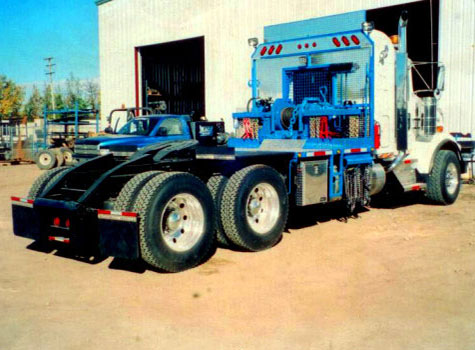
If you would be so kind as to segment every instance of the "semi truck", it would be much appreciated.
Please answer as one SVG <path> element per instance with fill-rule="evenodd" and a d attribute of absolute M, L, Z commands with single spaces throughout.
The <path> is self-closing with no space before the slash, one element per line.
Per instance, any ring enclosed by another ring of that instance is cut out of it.
<path fill-rule="evenodd" d="M 431 201 L 444 205 L 452 204 L 460 193 L 460 173 L 466 170 L 459 146 L 443 126 L 437 103 L 442 94 L 444 68 L 439 67 L 438 88 L 423 99 L 413 90 L 410 71 L 416 64 L 409 59 L 406 48 L 407 19 L 401 15 L 397 44 L 367 21 L 365 11 L 351 13 L 265 27 L 263 44 L 252 38 L 248 42 L 254 47 L 250 85 L 252 94 L 246 111 L 233 114 L 235 132 L 225 145 L 219 145 L 218 138 L 223 129 L 223 122 L 191 122 L 193 139 L 149 145 L 125 160 L 110 154 L 100 155 L 76 166 L 56 169 L 45 173 L 36 180 L 26 198 L 13 197 L 13 226 L 15 235 L 74 247 L 81 254 L 98 254 L 129 259 L 140 259 L 157 269 L 176 272 L 194 267 L 206 260 L 216 242 L 248 251 L 258 251 L 270 248 L 280 240 L 287 222 L 289 208 L 342 201 L 350 211 L 369 204 L 371 196 L 381 191 L 387 183 L 396 184 L 403 191 L 423 191 Z"/>

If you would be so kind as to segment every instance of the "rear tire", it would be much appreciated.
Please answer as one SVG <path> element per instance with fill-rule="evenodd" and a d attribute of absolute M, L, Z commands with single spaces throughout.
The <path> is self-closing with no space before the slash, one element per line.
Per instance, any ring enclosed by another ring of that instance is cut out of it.
<path fill-rule="evenodd" d="M 427 192 L 426 194 L 429 199 L 440 204 L 446 205 L 454 203 L 458 196 L 461 184 L 461 171 L 460 164 L 456 155 L 454 152 L 446 150 L 442 150 L 437 152 L 431 172 L 428 179 L 427 188 Z"/>
<path fill-rule="evenodd" d="M 27 197 L 30 199 L 35 199 L 40 196 L 43 192 L 48 186 L 56 181 L 69 167 L 61 167 L 59 168 L 55 168 L 45 172 L 35 180 L 33 184 L 30 189 Z"/>
<path fill-rule="evenodd" d="M 147 182 L 152 178 L 157 175 L 161 173 L 160 171 L 149 171 L 142 173 L 138 174 L 131 178 L 124 186 L 120 192 L 114 204 L 114 210 L 123 212 L 124 211 L 131 211 L 133 208 L 135 199 L 140 191 Z"/>
<path fill-rule="evenodd" d="M 73 154 L 72 150 L 66 147 L 61 147 L 60 150 L 64 160 L 64 164 L 68 166 L 73 164 L 74 160 L 73 158 Z"/>
<path fill-rule="evenodd" d="M 62 153 L 60 149 L 61 148 L 54 148 L 56 149 L 51 149 L 55 152 L 56 158 L 56 166 L 59 167 L 63 166 L 65 162 L 64 163 L 64 158 Z"/>
<path fill-rule="evenodd" d="M 35 161 L 38 167 L 43 170 L 49 170 L 55 167 L 57 162 L 56 156 L 55 152 L 50 149 L 46 149 L 37 153 Z"/>
<path fill-rule="evenodd" d="M 216 237 L 219 244 L 224 247 L 228 247 L 232 245 L 232 242 L 229 240 L 224 232 L 224 230 L 220 214 L 221 210 L 221 205 L 224 189 L 230 178 L 222 175 L 211 176 L 207 183 L 207 186 L 213 198 L 215 208 L 216 218 L 215 228 L 216 230 Z"/>
<path fill-rule="evenodd" d="M 168 172 L 157 175 L 149 180 L 139 193 L 132 210 L 140 214 L 139 231 L 139 238 L 141 255 L 143 260 L 152 266 L 170 272 L 178 272 L 194 267 L 207 258 L 210 250 L 215 243 L 214 222 L 214 211 L 211 194 L 203 182 L 191 174 L 178 172 Z"/>
<path fill-rule="evenodd" d="M 226 236 L 236 245 L 251 251 L 260 251 L 274 246 L 280 239 L 286 223 L 289 209 L 289 204 L 287 192 L 284 183 L 280 174 L 272 168 L 264 165 L 253 165 L 236 172 L 230 179 L 224 190 L 221 207 L 221 218 Z"/>

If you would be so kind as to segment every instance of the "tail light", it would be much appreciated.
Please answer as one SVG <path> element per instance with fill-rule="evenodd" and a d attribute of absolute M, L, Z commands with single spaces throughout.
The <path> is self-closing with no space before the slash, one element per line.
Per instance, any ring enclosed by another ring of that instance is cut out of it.
<path fill-rule="evenodd" d="M 65 227 L 68 228 L 70 227 L 70 220 L 68 219 L 66 219 L 65 223 Z"/>
<path fill-rule="evenodd" d="M 53 220 L 53 225 L 56 226 L 60 226 L 60 219 L 59 217 L 55 217 Z"/>
<path fill-rule="evenodd" d="M 350 42 L 346 36 L 343 36 L 341 39 L 345 46 L 349 46 L 350 44 Z"/>

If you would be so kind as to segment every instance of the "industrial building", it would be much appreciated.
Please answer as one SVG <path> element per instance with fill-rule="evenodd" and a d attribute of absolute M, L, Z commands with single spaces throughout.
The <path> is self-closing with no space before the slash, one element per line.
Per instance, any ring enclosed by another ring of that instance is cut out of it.
<path fill-rule="evenodd" d="M 265 26 L 367 9 L 367 19 L 375 22 L 376 28 L 390 34 L 397 34 L 397 20 L 402 10 L 407 9 L 409 13 L 409 56 L 418 61 L 442 61 L 446 66 L 445 87 L 439 106 L 443 111 L 445 124 L 450 131 L 475 132 L 475 2 L 471 0 L 427 0 L 423 1 L 393 0 L 336 0 L 331 2 L 320 0 L 295 0 L 291 1 L 271 0 L 251 1 L 209 0 L 98 0 L 100 55 L 101 110 L 104 118 L 110 110 L 123 106 L 154 106 L 161 101 L 165 101 L 169 113 L 194 113 L 196 117 L 205 116 L 211 120 L 224 119 L 231 128 L 231 113 L 245 110 L 251 93 L 248 83 L 251 67 L 250 56 L 254 49 L 248 45 L 248 38 L 257 37 L 262 43 Z M 421 89 L 435 85 L 436 68 L 420 67 L 421 78 L 418 73 L 413 73 L 414 83 Z"/>

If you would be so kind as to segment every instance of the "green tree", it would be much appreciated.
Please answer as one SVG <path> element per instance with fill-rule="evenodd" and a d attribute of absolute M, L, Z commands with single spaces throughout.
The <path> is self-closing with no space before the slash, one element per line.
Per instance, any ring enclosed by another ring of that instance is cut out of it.
<path fill-rule="evenodd" d="M 77 78 L 71 73 L 69 78 L 66 81 L 66 91 L 64 100 L 67 108 L 72 108 L 70 109 L 74 109 L 77 101 L 79 109 L 83 109 L 87 108 L 87 103 L 83 96 L 82 85 L 79 79 Z"/>
<path fill-rule="evenodd" d="M 100 102 L 100 93 L 99 84 L 93 80 L 88 80 L 83 84 L 85 92 L 86 100 L 87 103 L 89 108 L 93 108 L 94 109 L 99 106 Z"/>
<path fill-rule="evenodd" d="M 24 93 L 23 88 L 19 86 L 5 76 L 0 75 L 0 118 L 4 119 L 19 115 L 22 105 L 24 97 Z"/>
<path fill-rule="evenodd" d="M 48 84 L 46 85 L 45 86 L 43 92 L 43 102 L 45 106 L 46 104 L 47 109 L 49 110 L 53 109 L 52 100 L 52 90 L 50 85 Z M 55 107 L 56 109 L 56 106 Z"/>
<path fill-rule="evenodd" d="M 35 86 L 37 85 L 33 85 L 33 90 L 31 95 L 25 105 L 24 104 L 23 112 L 28 118 L 29 121 L 32 121 L 33 119 L 41 117 L 43 112 L 43 97 L 42 99 L 39 89 Z"/>

